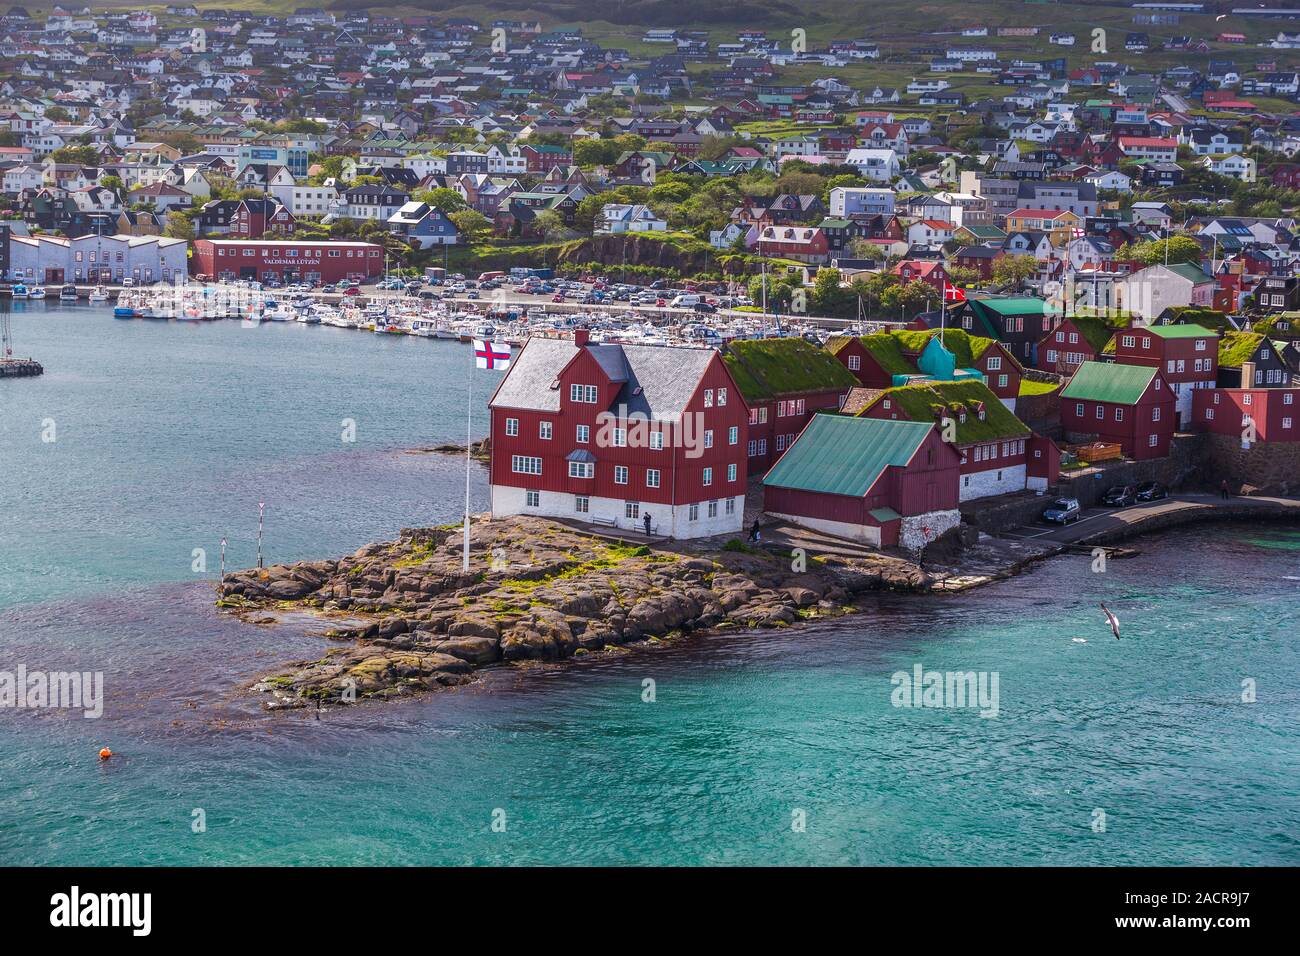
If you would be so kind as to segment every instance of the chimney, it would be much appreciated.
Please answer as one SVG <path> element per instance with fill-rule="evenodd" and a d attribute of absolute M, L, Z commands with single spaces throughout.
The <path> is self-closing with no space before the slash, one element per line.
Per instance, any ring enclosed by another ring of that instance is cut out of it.
<path fill-rule="evenodd" d="M 1255 383 L 1255 363 L 1250 361 L 1244 361 L 1241 366 L 1241 378 L 1240 387 L 1244 389 L 1247 388 L 1253 388 Z"/>
<path fill-rule="evenodd" d="M 574 343 L 576 347 L 583 348 L 588 344 L 590 337 L 590 333 L 589 329 L 585 327 L 581 327 L 574 331 Z"/>

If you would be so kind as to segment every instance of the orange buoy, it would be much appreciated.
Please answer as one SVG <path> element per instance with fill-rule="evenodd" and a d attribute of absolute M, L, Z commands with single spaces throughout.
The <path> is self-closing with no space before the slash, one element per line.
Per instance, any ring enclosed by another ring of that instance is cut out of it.
<path fill-rule="evenodd" d="M 113 755 L 112 751 L 109 748 L 105 747 L 99 751 L 99 758 L 102 760 L 106 760 L 112 757 Z"/>

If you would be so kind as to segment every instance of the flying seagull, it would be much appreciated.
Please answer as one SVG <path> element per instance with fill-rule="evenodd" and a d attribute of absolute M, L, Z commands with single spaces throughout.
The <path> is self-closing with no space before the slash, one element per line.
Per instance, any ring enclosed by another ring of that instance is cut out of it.
<path fill-rule="evenodd" d="M 1117 640 L 1120 639 L 1120 629 L 1118 617 L 1103 604 L 1099 605 L 1105 614 L 1112 631 Z"/>

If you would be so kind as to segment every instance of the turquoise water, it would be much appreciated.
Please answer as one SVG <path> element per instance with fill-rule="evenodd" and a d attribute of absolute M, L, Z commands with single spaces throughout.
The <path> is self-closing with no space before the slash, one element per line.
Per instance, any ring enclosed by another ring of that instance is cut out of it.
<path fill-rule="evenodd" d="M 103 670 L 107 686 L 104 718 L 90 721 L 62 712 L 0 710 L 0 864 L 284 863 L 1275 864 L 1300 862 L 1300 670 L 1295 640 L 1300 612 L 1300 533 L 1291 528 L 1205 526 L 1139 542 L 1142 554 L 1094 575 L 1087 557 L 1057 559 L 1021 577 L 956 599 L 883 597 L 863 616 L 814 627 L 709 638 L 560 667 L 494 671 L 478 684 L 398 704 L 269 716 L 239 686 L 279 661 L 319 655 L 321 639 L 232 621 L 210 607 L 217 539 L 227 534 L 231 567 L 252 563 L 257 501 L 267 502 L 267 556 L 274 561 L 341 553 L 415 523 L 454 520 L 463 496 L 463 462 L 404 450 L 463 438 L 467 350 L 459 345 L 302 326 L 115 322 L 101 310 L 30 305 L 14 317 L 18 347 L 47 365 L 43 379 L 0 381 L 0 668 Z M 923 668 L 997 672 L 1000 714 L 891 706 L 891 674 Z M 1122 618 L 1124 640 L 1113 640 L 1097 606 L 1102 600 Z M 209 574 L 191 572 L 192 548 L 209 549 Z M 357 442 L 340 442 L 341 420 L 356 419 Z M 474 470 L 475 507 L 486 504 L 482 471 Z M 105 743 L 122 756 L 106 765 L 93 758 Z M 56 420 L 56 441 L 39 441 L 45 418 Z M 1253 679 L 1258 701 L 1242 703 L 1242 680 Z M 204 811 L 206 832 L 193 832 L 194 810 Z M 655 681 L 654 702 L 643 702 L 644 680 Z M 481 401 L 492 381 L 477 372 Z"/>

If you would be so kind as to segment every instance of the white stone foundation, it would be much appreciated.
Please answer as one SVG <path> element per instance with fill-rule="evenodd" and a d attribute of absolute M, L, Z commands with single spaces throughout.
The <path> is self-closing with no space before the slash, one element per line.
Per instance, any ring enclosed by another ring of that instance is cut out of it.
<path fill-rule="evenodd" d="M 904 517 L 900 523 L 899 536 L 899 548 L 913 551 L 921 549 L 948 531 L 960 525 L 961 515 L 957 509 L 932 512 L 910 517 Z"/>
<path fill-rule="evenodd" d="M 1003 468 L 995 468 L 960 476 L 959 481 L 959 501 L 965 501 L 977 498 L 999 495 L 1023 491 L 1026 486 L 1026 465 L 1020 464 Z"/>
<path fill-rule="evenodd" d="M 654 535 L 684 539 L 726 534 L 739 534 L 743 529 L 744 496 L 733 495 L 734 511 L 727 515 L 725 497 L 717 498 L 717 515 L 713 518 L 708 517 L 708 500 L 699 502 L 698 519 L 690 521 L 688 503 L 673 507 L 657 503 L 638 502 L 637 518 L 626 517 L 626 503 L 631 500 L 588 496 L 589 510 L 583 513 L 576 511 L 574 494 L 540 491 L 538 507 L 526 507 L 526 489 L 509 486 L 493 485 L 491 489 L 491 513 L 494 518 L 520 514 L 585 521 L 609 527 L 644 533 L 644 515 L 650 513 Z"/>

